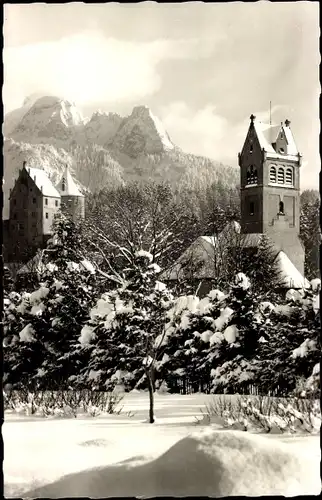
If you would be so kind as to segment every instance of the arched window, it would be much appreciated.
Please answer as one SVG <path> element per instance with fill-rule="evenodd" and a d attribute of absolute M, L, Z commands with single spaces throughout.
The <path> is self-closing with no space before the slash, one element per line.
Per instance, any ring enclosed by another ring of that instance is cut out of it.
<path fill-rule="evenodd" d="M 62 179 L 62 191 L 65 191 L 66 183 L 64 176 Z"/>
<path fill-rule="evenodd" d="M 269 182 L 272 183 L 276 183 L 276 170 L 275 166 L 273 166 L 270 168 L 269 177 Z"/>
<path fill-rule="evenodd" d="M 250 165 L 247 170 L 247 176 L 246 174 L 247 184 L 257 184 L 257 169 L 252 165 Z"/>
<path fill-rule="evenodd" d="M 285 183 L 285 184 L 289 185 L 293 185 L 293 169 L 291 168 L 287 168 L 286 172 Z"/>
<path fill-rule="evenodd" d="M 278 175 L 277 179 L 278 184 L 284 184 L 285 180 L 284 179 L 284 170 L 283 168 L 279 168 L 278 171 Z"/>
<path fill-rule="evenodd" d="M 281 200 L 279 203 L 279 214 L 283 214 L 284 216 L 284 204 Z"/>

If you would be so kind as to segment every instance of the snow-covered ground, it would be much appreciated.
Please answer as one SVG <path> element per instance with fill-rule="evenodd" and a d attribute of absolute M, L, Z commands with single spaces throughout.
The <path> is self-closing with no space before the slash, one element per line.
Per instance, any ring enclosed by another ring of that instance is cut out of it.
<path fill-rule="evenodd" d="M 124 408 L 121 414 L 93 417 L 84 416 L 68 419 L 29 417 L 6 413 L 3 428 L 5 497 L 18 497 L 29 492 L 34 496 L 51 498 L 81 496 L 97 497 L 118 496 L 186 496 L 193 495 L 214 496 L 245 495 L 249 496 L 275 494 L 290 496 L 304 494 L 318 494 L 320 490 L 320 448 L 318 436 L 254 435 L 247 432 L 222 430 L 219 425 L 205 426 L 195 425 L 196 417 L 201 417 L 200 409 L 214 397 L 200 394 L 186 396 L 178 395 L 156 395 L 155 406 L 156 421 L 154 425 L 146 422 L 148 414 L 148 395 L 144 393 L 127 394 L 121 404 Z M 49 484 L 48 489 L 41 486 Z"/>

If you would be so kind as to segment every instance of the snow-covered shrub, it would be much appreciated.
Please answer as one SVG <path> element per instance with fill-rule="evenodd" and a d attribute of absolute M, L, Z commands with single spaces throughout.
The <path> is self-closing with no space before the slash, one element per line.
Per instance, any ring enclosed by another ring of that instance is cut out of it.
<path fill-rule="evenodd" d="M 209 424 L 212 423 L 220 423 L 225 427 L 233 428 L 243 430 L 260 430 L 267 433 L 297 433 L 306 432 L 315 433 L 319 431 L 321 423 L 321 413 L 319 407 L 318 400 L 313 400 L 293 398 L 280 398 L 255 396 L 251 397 L 235 397 L 234 399 L 230 396 L 217 396 L 201 411 L 202 417 L 197 423 Z"/>

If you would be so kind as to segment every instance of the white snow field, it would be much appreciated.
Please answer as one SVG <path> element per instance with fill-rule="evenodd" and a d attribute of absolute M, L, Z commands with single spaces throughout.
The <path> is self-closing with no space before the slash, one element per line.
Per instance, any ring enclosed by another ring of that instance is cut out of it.
<path fill-rule="evenodd" d="M 127 394 L 122 403 L 124 407 L 122 414 L 93 417 L 83 416 L 67 419 L 30 417 L 7 413 L 3 424 L 5 497 L 45 497 L 50 498 L 86 496 L 93 497 L 126 496 L 184 496 L 277 495 L 292 496 L 321 493 L 320 469 L 320 448 L 318 436 L 257 435 L 246 432 L 221 429 L 220 423 L 209 426 L 195 425 L 196 417 L 201 415 L 199 409 L 212 400 L 214 396 L 199 394 L 186 396 L 156 394 L 155 401 L 156 422 L 152 424 L 147 423 L 148 409 L 148 395 L 144 393 Z M 127 416 L 130 411 L 135 415 Z"/>

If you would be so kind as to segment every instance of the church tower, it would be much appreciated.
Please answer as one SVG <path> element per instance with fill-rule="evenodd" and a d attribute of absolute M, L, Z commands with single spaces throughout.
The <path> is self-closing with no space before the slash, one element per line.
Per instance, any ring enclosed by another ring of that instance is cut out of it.
<path fill-rule="evenodd" d="M 75 222 L 80 219 L 84 219 L 85 215 L 85 197 L 80 191 L 73 179 L 67 165 L 60 181 L 56 187 L 57 190 L 61 196 L 61 210 L 64 214 L 69 216 Z"/>
<path fill-rule="evenodd" d="M 241 227 L 242 233 L 266 233 L 272 241 L 277 251 L 283 250 L 301 274 L 304 275 L 304 247 L 299 238 L 300 202 L 300 170 L 302 158 L 297 149 L 290 126 L 290 121 L 286 120 L 278 126 L 265 124 L 256 120 L 255 116 L 251 115 L 250 124 L 244 145 L 238 156 L 240 171 L 241 201 Z"/>

